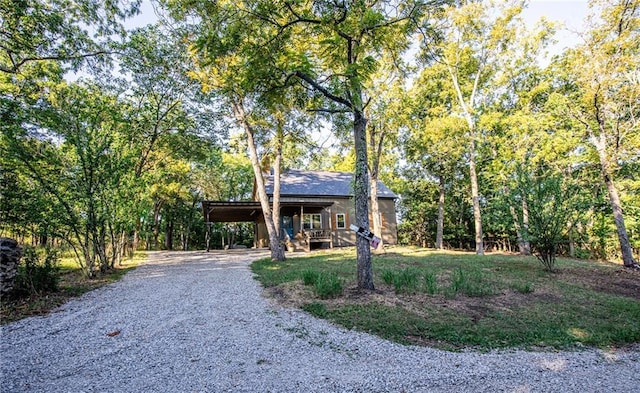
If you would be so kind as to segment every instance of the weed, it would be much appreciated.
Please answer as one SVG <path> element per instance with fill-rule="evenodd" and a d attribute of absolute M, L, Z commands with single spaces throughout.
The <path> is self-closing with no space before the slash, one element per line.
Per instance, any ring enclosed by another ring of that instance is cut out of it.
<path fill-rule="evenodd" d="M 420 274 L 418 270 L 414 268 L 405 268 L 400 271 L 396 276 L 394 284 L 395 289 L 396 293 L 415 293 L 418 287 L 418 283 Z"/>
<path fill-rule="evenodd" d="M 18 272 L 15 283 L 14 292 L 15 296 L 22 297 L 56 291 L 60 280 L 59 257 L 59 253 L 57 250 L 48 248 L 40 250 L 30 246 L 25 246 L 21 263 L 18 268 Z"/>
<path fill-rule="evenodd" d="M 381 276 L 382 280 L 388 285 L 393 285 L 396 293 L 415 293 L 418 288 L 418 284 L 420 273 L 416 268 L 405 268 L 399 271 L 395 271 L 390 269 L 386 269 L 382 271 Z"/>
<path fill-rule="evenodd" d="M 426 272 L 424 275 L 424 291 L 429 294 L 432 295 L 437 294 L 438 290 L 437 282 L 435 274 L 431 272 Z"/>
<path fill-rule="evenodd" d="M 335 273 L 321 273 L 316 281 L 314 285 L 314 289 L 317 296 L 322 299 L 333 298 L 338 296 L 342 294 L 343 288 L 342 282 L 339 278 Z"/>
<path fill-rule="evenodd" d="M 317 271 L 312 269 L 306 269 L 302 271 L 302 278 L 303 284 L 307 286 L 311 285 L 315 285 L 318 281 L 320 276 L 320 272 Z"/>
<path fill-rule="evenodd" d="M 534 292 L 534 288 L 532 283 L 528 282 L 519 282 L 511 284 L 511 288 L 522 294 L 527 294 L 532 293 Z"/>
<path fill-rule="evenodd" d="M 381 277 L 384 283 L 388 285 L 394 285 L 396 275 L 394 271 L 390 269 L 385 269 L 381 271 Z"/>
<path fill-rule="evenodd" d="M 327 310 L 325 305 L 321 303 L 317 302 L 313 302 L 309 303 L 303 304 L 301 308 L 305 311 L 306 311 L 313 315 L 318 317 L 323 318 L 327 316 Z"/>
<path fill-rule="evenodd" d="M 450 299 L 455 298 L 459 292 L 460 293 L 470 297 L 481 297 L 490 295 L 494 292 L 489 282 L 485 278 L 483 273 L 477 269 L 466 270 L 459 268 L 454 271 L 450 286 L 445 291 L 445 296 Z"/>

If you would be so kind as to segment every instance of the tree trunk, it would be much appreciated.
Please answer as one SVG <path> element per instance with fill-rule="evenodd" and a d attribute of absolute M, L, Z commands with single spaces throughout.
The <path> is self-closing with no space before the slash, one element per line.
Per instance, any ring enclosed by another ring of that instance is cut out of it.
<path fill-rule="evenodd" d="M 452 67 L 448 65 L 448 69 L 457 95 L 458 101 L 468 125 L 470 134 L 469 166 L 472 195 L 474 218 L 475 233 L 476 255 L 484 255 L 484 249 L 481 216 L 476 168 L 476 153 L 475 149 L 476 127 L 475 121 L 472 115 L 474 100 L 473 98 L 476 94 L 478 83 L 481 74 L 480 69 L 476 74 L 473 88 L 471 92 L 468 104 L 463 95 L 456 73 Z"/>
<path fill-rule="evenodd" d="M 370 148 L 373 156 L 370 174 L 370 190 L 371 208 L 373 223 L 373 233 L 381 239 L 377 249 L 379 251 L 384 251 L 384 247 L 382 237 L 382 223 L 378 199 L 378 184 L 380 161 L 381 161 L 384 132 L 381 128 L 379 138 L 376 142 L 376 131 L 375 127 L 371 127 L 370 132 Z"/>
<path fill-rule="evenodd" d="M 160 211 L 163 205 L 163 201 L 156 201 L 154 204 L 154 219 L 153 242 L 153 249 L 156 250 L 158 249 L 158 241 L 160 226 Z"/>
<path fill-rule="evenodd" d="M 273 185 L 273 221 L 278 240 L 281 238 L 280 220 L 280 180 L 282 160 L 282 147 L 284 135 L 283 130 L 282 120 L 279 116 L 279 121 L 276 139 L 276 154 L 274 166 Z"/>
<path fill-rule="evenodd" d="M 174 224 L 173 219 L 169 219 L 166 226 L 165 231 L 165 248 L 168 250 L 173 250 L 173 229 Z"/>
<path fill-rule="evenodd" d="M 518 216 L 515 209 L 513 205 L 509 204 L 509 210 L 513 220 L 513 223 L 516 234 L 519 250 L 520 255 L 527 255 L 525 252 L 525 240 L 522 233 L 521 227 Z"/>
<path fill-rule="evenodd" d="M 444 218 L 445 198 L 445 178 L 442 170 L 439 176 L 439 188 L 438 211 L 437 222 L 436 239 L 435 248 L 440 250 L 443 249 Z"/>
<path fill-rule="evenodd" d="M 603 131 L 598 138 L 591 138 L 598 152 L 600 163 L 600 167 L 603 178 L 608 191 L 610 202 L 612 209 L 622 255 L 623 263 L 625 267 L 635 267 L 637 264 L 633 257 L 633 252 L 626 229 L 622 206 L 617 189 L 609 172 L 609 161 L 606 152 L 606 139 Z"/>
<path fill-rule="evenodd" d="M 522 207 L 523 215 L 522 228 L 524 239 L 524 249 L 525 255 L 531 255 L 531 247 L 529 239 L 529 211 L 527 202 L 526 198 L 522 198 Z"/>
<path fill-rule="evenodd" d="M 484 249 L 482 228 L 481 215 L 476 167 L 475 139 L 475 133 L 472 131 L 470 147 L 470 156 L 469 161 L 470 178 L 472 194 L 474 221 L 475 232 L 476 254 L 479 255 L 484 255 Z"/>
<path fill-rule="evenodd" d="M 247 137 L 251 160 L 256 182 L 256 189 L 263 212 L 265 223 L 269 237 L 270 248 L 271 252 L 271 259 L 275 261 L 285 261 L 284 249 L 280 243 L 278 235 L 275 228 L 268 197 L 266 191 L 263 176 L 258 157 L 256 145 L 252 129 L 247 120 L 243 105 L 239 100 L 232 103 L 233 110 L 237 120 L 243 128 Z"/>
<path fill-rule="evenodd" d="M 356 158 L 355 169 L 355 178 L 354 191 L 356 224 L 360 227 L 367 229 L 370 227 L 368 213 L 368 196 L 369 186 L 368 184 L 366 128 L 367 120 L 362 112 L 358 110 L 354 110 L 354 137 Z M 373 276 L 370 245 L 368 240 L 361 236 L 356 236 L 357 264 L 357 274 L 358 288 L 372 290 L 374 289 Z"/>

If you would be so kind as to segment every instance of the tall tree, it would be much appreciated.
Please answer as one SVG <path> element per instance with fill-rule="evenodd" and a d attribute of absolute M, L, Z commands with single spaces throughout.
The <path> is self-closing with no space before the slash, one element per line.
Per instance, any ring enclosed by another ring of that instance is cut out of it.
<path fill-rule="evenodd" d="M 253 91 L 273 85 L 273 80 L 282 85 L 296 80 L 319 96 L 329 105 L 318 109 L 334 112 L 346 112 L 351 114 L 356 157 L 355 180 L 354 187 L 357 225 L 368 228 L 368 189 L 366 126 L 367 120 L 364 111 L 367 103 L 366 84 L 377 67 L 376 56 L 385 51 L 399 53 L 408 47 L 408 31 L 425 6 L 422 2 L 405 2 L 401 5 L 391 1 L 339 3 L 329 2 L 242 1 L 232 4 L 219 4 L 215 6 L 195 7 L 210 25 L 208 30 L 218 34 L 207 34 L 217 48 L 224 47 L 224 53 L 234 55 L 224 60 L 225 70 L 233 70 L 233 81 L 245 83 L 235 87 L 246 87 L 251 80 Z M 373 289 L 373 280 L 370 249 L 367 239 L 357 237 L 358 287 L 368 289 Z M 234 105 L 235 114 L 243 117 L 246 113 L 241 105 Z M 209 45 L 208 54 L 217 53 Z M 216 56 L 208 56 L 209 61 L 215 61 Z"/>
<path fill-rule="evenodd" d="M 460 163 L 463 159 L 464 148 L 459 140 L 463 138 L 466 127 L 463 120 L 459 116 L 451 115 L 451 109 L 455 104 L 455 95 L 448 83 L 448 76 L 445 68 L 438 64 L 423 69 L 411 90 L 410 95 L 413 99 L 407 104 L 405 121 L 408 129 L 408 133 L 405 143 L 404 150 L 410 164 L 407 166 L 425 174 L 424 176 L 437 179 L 438 185 L 438 201 L 436 227 L 435 248 L 442 249 L 444 245 L 445 198 L 447 186 L 451 187 L 454 178 L 459 172 Z"/>
<path fill-rule="evenodd" d="M 445 20 L 443 44 L 434 49 L 429 45 L 423 53 L 428 61 L 437 62 L 445 66 L 454 91 L 459 112 L 466 121 L 469 135 L 468 160 L 474 218 L 476 249 L 476 254 L 483 254 L 484 250 L 480 198 L 478 183 L 477 158 L 478 143 L 482 142 L 482 132 L 477 125 L 479 117 L 492 97 L 493 80 L 500 67 L 500 63 L 515 37 L 516 27 L 519 22 L 517 18 L 523 7 L 523 1 L 516 1 L 497 4 L 493 1 L 488 2 L 471 0 L 460 2 L 459 6 L 448 7 Z M 431 42 L 424 39 L 425 44 Z"/>
<path fill-rule="evenodd" d="M 199 23 L 187 27 L 187 35 L 197 38 L 190 51 L 196 68 L 189 74 L 201 83 L 205 91 L 213 92 L 230 107 L 237 124 L 245 132 L 256 183 L 256 190 L 262 209 L 268 233 L 272 260 L 285 260 L 284 250 L 279 238 L 273 218 L 273 210 L 265 189 L 265 181 L 260 160 L 256 138 L 257 127 L 255 123 L 255 115 L 267 105 L 262 98 L 274 85 L 283 82 L 272 71 L 272 63 L 281 52 L 280 41 L 275 39 L 273 30 L 260 23 L 256 23 L 248 5 L 241 3 L 198 4 L 187 1 L 166 2 L 176 19 L 185 21 L 191 16 L 195 16 Z M 273 10 L 273 5 L 263 4 L 265 11 Z"/>
<path fill-rule="evenodd" d="M 574 50 L 569 51 L 564 59 L 565 75 L 570 84 L 566 104 L 567 112 L 582 124 L 585 136 L 594 152 L 608 196 L 617 232 L 621 256 L 625 267 L 639 267 L 634 258 L 627 230 L 619 188 L 616 184 L 616 178 L 622 163 L 637 160 L 637 153 L 640 148 L 640 80 L 637 75 L 640 64 L 640 0 L 619 0 L 613 2 L 596 0 L 592 4 L 594 12 L 601 12 L 600 17 L 592 16 L 590 29 L 584 37 L 585 43 Z"/>

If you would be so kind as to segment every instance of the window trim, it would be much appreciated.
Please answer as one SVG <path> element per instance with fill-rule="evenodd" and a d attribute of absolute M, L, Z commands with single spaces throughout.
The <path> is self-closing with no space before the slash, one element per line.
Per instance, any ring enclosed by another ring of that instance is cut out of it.
<path fill-rule="evenodd" d="M 346 213 L 336 213 L 336 229 L 346 229 L 347 225 L 346 218 Z M 342 216 L 342 227 L 340 224 L 339 216 Z"/>
<path fill-rule="evenodd" d="M 302 227 L 305 230 L 319 230 L 323 228 L 322 223 L 322 214 L 320 213 L 304 213 Z M 317 216 L 319 219 L 319 226 L 318 228 L 314 227 L 314 223 L 317 222 L 313 219 Z M 306 220 L 308 216 L 309 218 L 309 227 L 306 227 L 307 224 Z"/>

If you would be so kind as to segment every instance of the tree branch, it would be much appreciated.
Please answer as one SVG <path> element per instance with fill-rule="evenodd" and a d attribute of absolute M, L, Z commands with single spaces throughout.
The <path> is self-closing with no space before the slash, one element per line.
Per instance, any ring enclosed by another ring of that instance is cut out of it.
<path fill-rule="evenodd" d="M 314 88 L 323 94 L 327 98 L 335 102 L 346 106 L 351 109 L 353 109 L 353 103 L 350 101 L 342 97 L 333 94 L 326 89 L 309 76 L 301 71 L 295 71 L 295 75 L 299 78 L 310 84 Z"/>
<path fill-rule="evenodd" d="M 69 56 L 64 56 L 54 55 L 38 57 L 26 57 L 19 61 L 12 64 L 12 67 L 8 68 L 4 66 L 0 65 L 0 71 L 6 73 L 15 74 L 19 72 L 20 67 L 29 62 L 38 61 L 46 61 L 50 60 L 61 61 L 66 61 L 82 59 L 95 56 L 115 54 L 120 54 L 120 52 L 100 51 L 95 52 Z"/>

